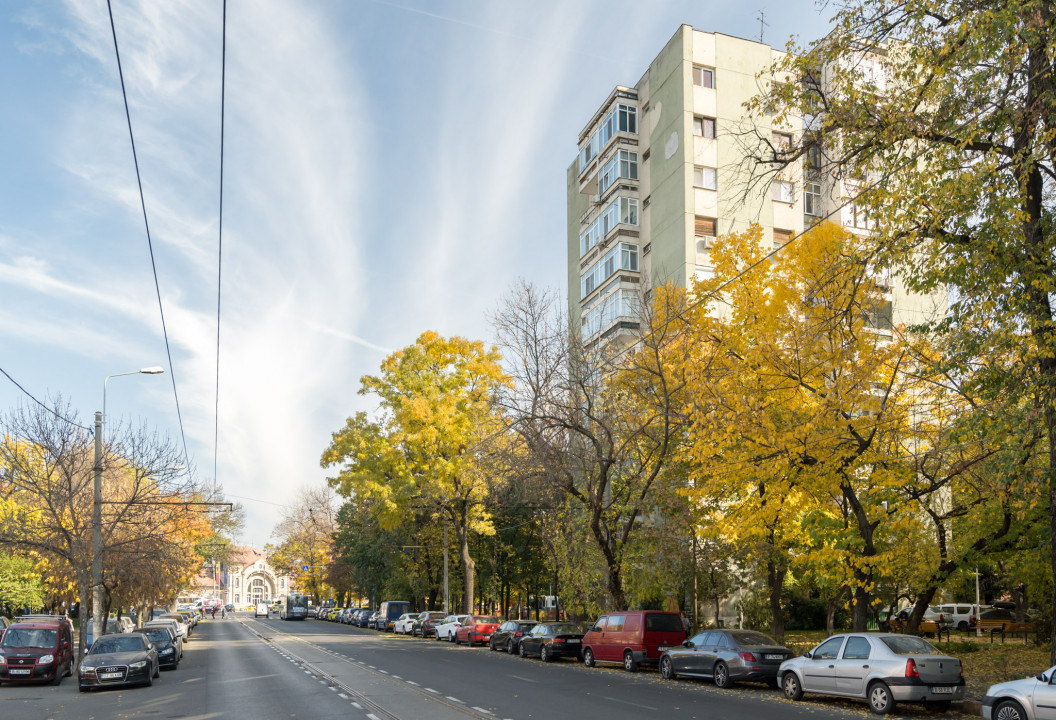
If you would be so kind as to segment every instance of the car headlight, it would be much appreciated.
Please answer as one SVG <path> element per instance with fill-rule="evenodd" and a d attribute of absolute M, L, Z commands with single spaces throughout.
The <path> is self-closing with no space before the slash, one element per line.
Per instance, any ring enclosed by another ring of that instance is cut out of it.
<path fill-rule="evenodd" d="M 130 663 L 129 666 L 130 669 L 140 669 L 146 667 L 147 661 L 142 659 L 141 661 Z"/>
<path fill-rule="evenodd" d="M 83 674 L 90 673 L 94 673 L 95 669 L 91 667 L 86 664 L 82 664 L 80 667 L 80 672 Z"/>
<path fill-rule="evenodd" d="M 54 654 L 48 654 L 43 656 L 38 660 L 38 664 L 48 664 L 54 662 Z"/>
<path fill-rule="evenodd" d="M 162 655 L 168 655 L 173 654 L 174 650 L 174 649 L 170 647 L 161 651 L 159 654 Z"/>
<path fill-rule="evenodd" d="M 5 665 L 6 663 L 6 658 L 2 655 L 0 655 L 0 665 Z"/>

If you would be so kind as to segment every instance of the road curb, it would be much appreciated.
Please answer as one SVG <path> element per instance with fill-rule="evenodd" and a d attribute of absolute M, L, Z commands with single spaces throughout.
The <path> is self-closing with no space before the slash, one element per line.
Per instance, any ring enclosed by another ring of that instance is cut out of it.
<path fill-rule="evenodd" d="M 981 701 L 973 699 L 965 699 L 961 704 L 961 711 L 966 714 L 977 715 L 981 715 L 981 710 L 982 706 Z"/>

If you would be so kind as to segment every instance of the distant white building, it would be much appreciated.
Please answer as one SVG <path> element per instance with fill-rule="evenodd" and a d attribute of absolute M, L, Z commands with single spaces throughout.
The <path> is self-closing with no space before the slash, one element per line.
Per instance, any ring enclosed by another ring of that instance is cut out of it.
<path fill-rule="evenodd" d="M 199 574 L 192 579 L 190 586 L 179 595 L 178 602 L 192 602 L 197 599 L 218 598 L 225 604 L 232 604 L 238 607 L 274 600 L 287 594 L 292 586 L 292 577 L 277 572 L 267 563 L 267 554 L 251 546 L 239 546 L 234 549 L 229 563 L 207 563 Z"/>

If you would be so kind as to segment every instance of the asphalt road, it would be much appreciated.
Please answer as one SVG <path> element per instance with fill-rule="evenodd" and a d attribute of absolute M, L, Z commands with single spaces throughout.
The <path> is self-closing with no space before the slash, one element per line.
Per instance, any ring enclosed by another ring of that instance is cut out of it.
<path fill-rule="evenodd" d="M 290 622 L 241 616 L 201 622 L 186 647 L 184 660 L 177 671 L 164 671 L 154 686 L 78 693 L 76 680 L 68 677 L 60 687 L 4 685 L 0 690 L 0 718 L 7 720 L 146 718 L 270 719 L 279 718 L 394 720 L 523 720 L 577 717 L 610 720 L 640 720 L 644 718 L 730 720 L 782 720 L 794 718 L 861 718 L 869 715 L 863 705 L 818 697 L 795 703 L 784 700 L 776 689 L 750 684 L 723 691 L 702 680 L 665 681 L 652 669 L 633 674 L 614 668 L 587 668 L 570 658 L 546 664 L 480 648 L 457 647 L 448 643 L 396 636 L 319 621 Z M 912 717 L 938 717 L 915 706 L 899 706 L 899 714 Z"/>

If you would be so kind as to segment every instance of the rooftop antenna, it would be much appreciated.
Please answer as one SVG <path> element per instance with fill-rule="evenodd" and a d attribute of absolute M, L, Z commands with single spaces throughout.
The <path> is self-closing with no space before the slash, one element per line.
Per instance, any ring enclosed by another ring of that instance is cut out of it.
<path fill-rule="evenodd" d="M 764 33 L 765 29 L 769 24 L 765 20 L 765 11 L 761 9 L 758 14 L 758 19 L 760 23 L 759 42 L 762 43 L 764 42 Z"/>

